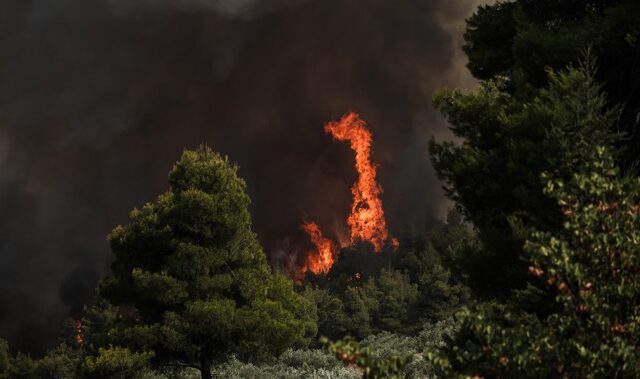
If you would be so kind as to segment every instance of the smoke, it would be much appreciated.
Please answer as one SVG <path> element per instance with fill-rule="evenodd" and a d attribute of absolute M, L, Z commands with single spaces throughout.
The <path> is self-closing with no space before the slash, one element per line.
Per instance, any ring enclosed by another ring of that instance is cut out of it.
<path fill-rule="evenodd" d="M 226 17 L 250 19 L 287 7 L 293 6 L 308 0 L 199 0 L 140 0 L 136 1 L 124 0 L 106 0 L 113 9 L 120 13 L 129 13 L 137 11 L 150 12 L 148 11 L 186 10 L 214 11 Z"/>
<path fill-rule="evenodd" d="M 380 164 L 378 176 L 385 191 L 383 199 L 392 234 L 405 227 L 420 229 L 441 215 L 447 205 L 428 161 L 427 142 L 430 135 L 447 136 L 444 122 L 430 106 L 431 91 L 441 86 L 472 86 L 459 47 L 464 18 L 472 13 L 476 2 L 439 0 L 242 0 L 56 0 L 4 0 L 0 16 L 0 214 L 0 336 L 9 340 L 12 347 L 38 355 L 51 344 L 64 317 L 79 313 L 101 275 L 107 273 L 111 257 L 105 236 L 113 226 L 127 221 L 127 212 L 166 190 L 167 172 L 183 150 L 204 142 L 238 162 L 253 202 L 254 227 L 273 265 L 285 265 L 297 258 L 290 253 L 305 240 L 298 227 L 305 216 L 313 219 L 336 240 L 344 239 L 351 199 L 350 186 L 356 179 L 350 150 L 323 133 L 323 124 L 353 110 L 362 114 L 373 134 L 373 161 Z"/>

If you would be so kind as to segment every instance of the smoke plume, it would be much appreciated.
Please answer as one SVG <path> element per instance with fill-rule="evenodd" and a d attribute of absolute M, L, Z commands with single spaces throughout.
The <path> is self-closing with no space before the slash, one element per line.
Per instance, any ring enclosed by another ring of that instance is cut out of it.
<path fill-rule="evenodd" d="M 353 110 L 360 113 L 373 133 L 373 161 L 380 163 L 378 177 L 384 189 L 383 200 L 391 234 L 407 227 L 420 229 L 441 215 L 446 205 L 428 160 L 427 142 L 430 135 L 446 136 L 446 126 L 430 105 L 431 91 L 442 86 L 469 86 L 473 83 L 464 69 L 459 47 L 464 18 L 471 14 L 477 2 L 470 0 L 140 0 L 3 0 L 0 16 L 0 293 L 0 337 L 8 339 L 13 348 L 39 355 L 52 344 L 64 317 L 81 312 L 100 276 L 107 273 L 111 257 L 105 236 L 117 224 L 127 222 L 127 213 L 167 189 L 167 173 L 183 149 L 206 143 L 239 163 L 253 202 L 254 227 L 274 267 L 299 261 L 294 250 L 305 237 L 299 227 L 302 218 L 311 217 L 336 240 L 342 240 L 351 201 L 350 186 L 356 180 L 351 152 L 324 135 L 323 124 Z"/>

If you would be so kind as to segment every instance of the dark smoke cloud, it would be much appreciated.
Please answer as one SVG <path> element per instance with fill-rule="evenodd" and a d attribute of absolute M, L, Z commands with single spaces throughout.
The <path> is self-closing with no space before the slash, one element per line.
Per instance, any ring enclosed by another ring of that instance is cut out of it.
<path fill-rule="evenodd" d="M 247 19 L 252 19 L 270 12 L 276 11 L 282 8 L 294 6 L 309 0 L 139 0 L 135 1 L 125 0 L 106 0 L 111 7 L 121 13 L 129 13 L 133 11 L 146 11 L 144 12 L 163 10 L 194 10 L 213 11 L 227 17 L 235 17 Z"/>
<path fill-rule="evenodd" d="M 441 215 L 446 205 L 429 163 L 426 146 L 429 135 L 446 136 L 444 123 L 430 106 L 430 96 L 435 87 L 472 85 L 458 48 L 464 19 L 475 8 L 475 1 L 423 0 L 139 0 L 3 0 L 0 15 L 0 258 L 0 336 L 9 339 L 13 347 L 39 354 L 52 343 L 64 317 L 80 313 L 100 275 L 107 273 L 111 255 L 104 237 L 115 224 L 126 222 L 127 212 L 166 190 L 167 172 L 183 150 L 204 142 L 239 162 L 252 199 L 255 228 L 274 266 L 286 264 L 303 237 L 298 228 L 303 217 L 317 220 L 332 237 L 342 232 L 351 199 L 349 189 L 355 178 L 349 146 L 334 142 L 323 131 L 323 123 L 354 109 L 368 120 L 374 136 L 374 160 L 381 165 L 379 175 L 386 192 L 383 199 L 393 233 L 407 227 L 419 229 Z"/>

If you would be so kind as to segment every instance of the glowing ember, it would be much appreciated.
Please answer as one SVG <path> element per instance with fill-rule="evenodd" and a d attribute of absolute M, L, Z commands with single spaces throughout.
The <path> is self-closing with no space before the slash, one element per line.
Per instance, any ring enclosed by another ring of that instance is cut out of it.
<path fill-rule="evenodd" d="M 358 173 L 358 179 L 352 188 L 353 200 L 351 212 L 347 219 L 351 232 L 351 243 L 361 240 L 371 242 L 376 252 L 380 251 L 389 238 L 381 199 L 382 189 L 376 179 L 376 166 L 372 164 L 370 159 L 372 135 L 366 127 L 366 123 L 355 113 L 350 113 L 337 122 L 331 122 L 325 125 L 325 131 L 330 134 L 338 141 L 349 141 L 351 148 L 355 153 L 355 166 Z M 398 244 L 397 239 L 390 241 L 395 248 Z"/>
<path fill-rule="evenodd" d="M 81 320 L 75 320 L 75 333 L 76 331 L 75 339 L 77 344 L 81 347 L 83 346 L 84 342 L 84 338 L 82 328 L 82 324 Z"/>
<path fill-rule="evenodd" d="M 308 270 L 316 274 L 328 272 L 333 265 L 337 247 L 333 241 L 324 237 L 318 225 L 314 222 L 305 222 L 301 227 L 310 237 L 311 241 L 315 247 L 315 251 L 309 252 L 308 257 L 307 265 L 304 269 L 304 272 Z"/>
<path fill-rule="evenodd" d="M 394 237 L 393 237 L 390 243 L 393 248 L 395 252 L 399 247 L 400 243 L 398 239 Z"/>

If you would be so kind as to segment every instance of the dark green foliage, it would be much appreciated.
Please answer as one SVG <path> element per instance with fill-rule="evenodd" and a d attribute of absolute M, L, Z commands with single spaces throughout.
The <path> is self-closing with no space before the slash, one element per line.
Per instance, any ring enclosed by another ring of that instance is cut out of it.
<path fill-rule="evenodd" d="M 155 201 L 131 212 L 129 225 L 116 227 L 109 236 L 115 260 L 112 266 L 113 274 L 101 283 L 101 294 L 119 309 L 119 318 L 107 334 L 98 337 L 104 341 L 129 348 L 133 354 L 148 351 L 154 353 L 151 363 L 155 366 L 181 364 L 200 368 L 203 377 L 209 377 L 211 364 L 225 360 L 232 353 L 248 360 L 266 359 L 292 346 L 305 346 L 316 331 L 312 305 L 294 292 L 292 281 L 280 275 L 273 275 L 266 262 L 266 258 L 251 228 L 251 219 L 248 209 L 249 199 L 244 190 L 246 185 L 237 175 L 237 167 L 205 146 L 195 151 L 186 151 L 169 174 L 170 189 Z M 106 359 L 117 353 L 116 357 L 125 354 L 125 349 L 103 350 Z M 113 316 L 107 312 L 93 321 L 108 324 Z M 100 365 L 100 353 L 95 360 L 84 363 Z M 134 356 L 136 365 L 143 356 Z"/>
<path fill-rule="evenodd" d="M 335 264 L 327 276 L 310 276 L 303 292 L 306 298 L 314 300 L 318 313 L 319 335 L 335 340 L 347 335 L 360 339 L 382 331 L 406 334 L 417 333 L 425 322 L 435 322 L 449 316 L 470 300 L 468 289 L 451 276 L 441 257 L 445 255 L 447 263 L 453 264 L 460 250 L 469 245 L 478 244 L 474 232 L 457 211 L 451 210 L 447 222 L 435 226 L 427 233 L 404 233 L 400 238 L 400 248 L 396 251 L 388 249 L 376 254 L 364 244 L 342 250 Z"/>
<path fill-rule="evenodd" d="M 31 357 L 20 352 L 18 352 L 11 362 L 11 367 L 9 377 L 17 379 L 37 379 L 38 377 L 37 373 L 38 365 L 37 361 L 31 358 Z"/>
<path fill-rule="evenodd" d="M 455 311 L 470 301 L 469 290 L 450 274 L 448 267 L 454 267 L 459 252 L 468 246 L 478 244 L 474 232 L 457 211 L 451 210 L 446 223 L 436 225 L 427 233 L 405 233 L 400 236 L 400 246 L 398 250 L 387 249 L 375 254 L 368 245 L 362 244 L 341 250 L 337 260 L 327 275 L 314 276 L 309 274 L 303 293 L 306 298 L 314 301 L 318 312 L 318 335 L 335 340 L 347 335 L 360 339 L 382 331 L 405 334 L 417 333 L 425 322 L 435 322 L 451 316 Z M 458 274 L 461 278 L 464 274 L 459 270 Z"/>
<path fill-rule="evenodd" d="M 533 181 L 530 185 L 553 203 L 538 211 L 528 207 L 525 198 L 512 197 L 513 208 L 499 208 L 495 202 L 486 207 L 486 211 L 509 210 L 513 219 L 520 220 L 522 240 L 524 247 L 519 253 L 522 263 L 520 270 L 523 276 L 528 273 L 527 285 L 509 287 L 508 300 L 503 303 L 487 303 L 461 313 L 462 328 L 451 338 L 442 355 L 430 355 L 443 377 L 457 376 L 548 378 L 638 377 L 639 373 L 637 307 L 640 288 L 636 284 L 639 267 L 638 206 L 640 202 L 639 180 L 619 175 L 614 163 L 612 128 L 617 112 L 607 111 L 605 98 L 594 81 L 593 68 L 588 64 L 556 74 L 551 71 L 549 88 L 541 90 L 537 98 L 520 108 L 515 100 L 510 108 L 504 108 L 499 118 L 505 126 L 534 125 L 545 131 L 543 137 L 521 153 L 533 162 L 532 156 L 542 161 L 531 170 L 546 166 L 539 185 Z M 482 156 L 472 143 L 466 143 L 451 155 L 477 154 L 474 163 Z M 498 145 L 517 146 L 517 140 L 503 140 Z M 467 209 L 464 196 L 459 197 L 468 213 L 478 212 L 478 208 Z M 482 241 L 496 252 L 500 245 L 491 246 L 481 233 Z M 517 159 L 513 166 L 521 170 L 524 166 Z M 476 224 L 482 230 L 481 216 Z M 536 154 L 536 148 L 547 155 Z"/>
<path fill-rule="evenodd" d="M 61 344 L 47 353 L 45 357 L 37 361 L 37 377 L 41 378 L 60 379 L 72 378 L 76 376 L 81 362 L 81 351 L 65 344 Z"/>
<path fill-rule="evenodd" d="M 67 379 L 77 377 L 82 355 L 81 351 L 78 349 L 63 343 L 48 351 L 46 355 L 40 359 L 33 359 L 28 355 L 18 352 L 14 358 L 10 355 L 8 343 L 0 338 L 0 378 L 17 379 Z"/>
<path fill-rule="evenodd" d="M 462 305 L 468 303 L 470 296 L 468 288 L 463 285 L 450 274 L 443 261 L 462 275 L 460 268 L 455 266 L 458 261 L 457 256 L 468 246 L 477 244 L 477 240 L 468 225 L 464 224 L 457 211 L 450 210 L 447 223 L 434 228 L 429 234 L 429 238 L 408 235 L 403 238 L 404 245 L 395 257 L 394 267 L 408 274 L 410 282 L 417 284 L 418 296 L 416 302 L 412 304 L 412 323 L 414 327 L 406 332 L 414 332 L 417 327 L 425 322 L 433 322 L 447 318 Z"/>
<path fill-rule="evenodd" d="M 372 327 L 372 317 L 361 292 L 358 288 L 350 287 L 346 289 L 344 296 L 344 307 L 346 320 L 345 321 L 345 329 L 348 330 L 350 335 L 356 338 L 361 339 L 371 334 L 373 330 Z"/>
<path fill-rule="evenodd" d="M 345 334 L 346 317 L 343 302 L 338 296 L 332 294 L 329 290 L 317 288 L 307 285 L 303 292 L 304 297 L 308 299 L 314 303 L 316 307 L 318 321 L 317 325 L 318 329 L 318 335 L 333 338 L 339 338 Z"/>
<path fill-rule="evenodd" d="M 479 243 L 476 232 L 470 224 L 465 221 L 462 213 L 455 207 L 449 210 L 445 223 L 434 227 L 429 233 L 429 242 L 433 248 L 437 251 L 443 267 L 447 268 L 451 274 L 451 280 L 455 283 L 463 283 L 467 281 L 468 275 L 467 276 L 468 268 L 459 265 L 463 262 L 460 258 L 465 255 L 467 251 L 472 251 L 478 249 Z M 411 249 L 421 252 L 424 248 L 416 246 Z M 411 240 L 420 241 L 416 237 Z"/>
<path fill-rule="evenodd" d="M 419 297 L 418 286 L 410 282 L 408 275 L 398 271 L 383 269 L 379 277 L 369 279 L 362 289 L 362 297 L 372 317 L 375 330 L 381 330 L 405 332 L 409 332 L 412 328 L 410 321 L 412 320 L 412 314 Z"/>
<path fill-rule="evenodd" d="M 609 131 L 617 115 L 616 111 L 605 111 L 606 99 L 594 81 L 594 68 L 587 57 L 587 63 L 559 74 L 549 71 L 549 87 L 541 90 L 533 100 L 523 102 L 505 92 L 504 78 L 483 83 L 478 92 L 442 91 L 435 95 L 434 104 L 449 120 L 453 132 L 464 140 L 461 144 L 432 142 L 430 147 L 434 166 L 438 174 L 447 184 L 447 195 L 458 203 L 466 216 L 477 228 L 482 246 L 468 244 L 468 253 L 460 258 L 463 262 L 454 262 L 454 266 L 467 271 L 469 286 L 484 296 L 506 295 L 513 288 L 523 288 L 526 280 L 521 259 L 523 240 L 519 226 L 534 227 L 543 230 L 551 230 L 560 226 L 561 222 L 556 204 L 543 194 L 540 173 L 547 171 L 560 178 L 566 179 L 595 153 L 593 147 L 596 143 L 611 143 L 615 137 Z"/>
<path fill-rule="evenodd" d="M 560 23 L 564 23 L 581 20 L 589 16 L 601 14 L 606 7 L 620 3 L 620 0 L 523 0 L 519 2 L 527 15 L 532 19 L 538 22 L 543 22 L 550 23 L 548 27 L 553 27 Z"/>
<path fill-rule="evenodd" d="M 511 79 L 509 91 L 519 98 L 530 98 L 536 94 L 535 89 L 545 86 L 549 81 L 545 71 L 549 68 L 559 70 L 571 64 L 577 64 L 587 49 L 591 50 L 600 65 L 597 76 L 609 96 L 609 106 L 622 105 L 622 116 L 614 131 L 624 131 L 630 138 L 620 142 L 626 151 L 621 160 L 625 167 L 634 166 L 640 154 L 640 136 L 637 132 L 640 122 L 640 72 L 637 68 L 640 61 L 640 46 L 638 42 L 640 35 L 640 2 L 633 0 L 519 0 L 509 3 L 499 2 L 494 5 L 481 7 L 468 21 L 465 37 L 465 51 L 469 59 L 468 67 L 477 78 L 488 79 L 498 75 L 505 75 Z"/>
<path fill-rule="evenodd" d="M 86 308 L 83 313 L 82 324 L 82 330 L 84 341 L 83 349 L 86 355 L 94 355 L 98 353 L 98 348 L 108 346 L 109 342 L 109 332 L 116 327 L 117 322 L 122 318 L 122 314 L 119 314 L 118 308 L 107 301 L 98 295 L 94 300 L 94 304 Z M 75 339 L 71 341 L 75 344 Z"/>
<path fill-rule="evenodd" d="M 489 305 L 464 314 L 462 329 L 446 352 L 446 356 L 434 359 L 441 366 L 444 377 L 450 377 L 455 373 L 488 377 L 513 377 L 537 378 L 544 377 L 579 378 L 627 378 L 640 376 L 640 356 L 637 349 L 640 338 L 640 325 L 638 321 L 640 289 L 637 274 L 640 270 L 640 180 L 621 176 L 614 165 L 612 155 L 603 147 L 596 147 L 596 159 L 588 163 L 568 181 L 552 178 L 547 181 L 545 192 L 556 200 L 564 215 L 563 230 L 551 232 L 536 231 L 531 233 L 525 249 L 531 264 L 529 270 L 538 291 L 548 293 L 555 301 L 554 311 L 542 316 L 527 310 L 520 294 L 514 293 L 512 300 L 506 307 Z"/>
<path fill-rule="evenodd" d="M 506 72 L 513 65 L 514 60 L 511 49 L 516 31 L 516 26 L 513 21 L 516 4 L 511 2 L 500 2 L 491 6 L 481 6 L 474 15 L 467 20 L 467 29 L 464 35 L 466 43 L 463 49 L 469 59 L 468 68 L 475 77 L 481 79 L 489 79 L 498 73 Z"/>
<path fill-rule="evenodd" d="M 636 285 L 639 268 L 637 231 L 640 194 L 635 169 L 640 152 L 637 133 L 640 117 L 640 46 L 637 42 L 640 31 L 640 3 L 634 0 L 561 1 L 553 0 L 522 0 L 485 7 L 470 19 L 465 36 L 469 67 L 477 78 L 487 79 L 476 94 L 446 91 L 436 95 L 434 103 L 447 116 L 462 144 L 432 143 L 433 162 L 440 177 L 446 181 L 448 193 L 479 231 L 480 246 L 468 244 L 460 250 L 468 254 L 447 256 L 455 273 L 491 301 L 461 313 L 461 329 L 450 337 L 442 354 L 428 354 L 442 377 L 619 378 L 639 377 L 637 307 L 640 288 Z M 627 171 L 627 176 L 620 175 L 615 160 Z M 586 50 L 590 55 L 578 64 Z M 590 63 L 597 59 L 599 68 Z"/>

